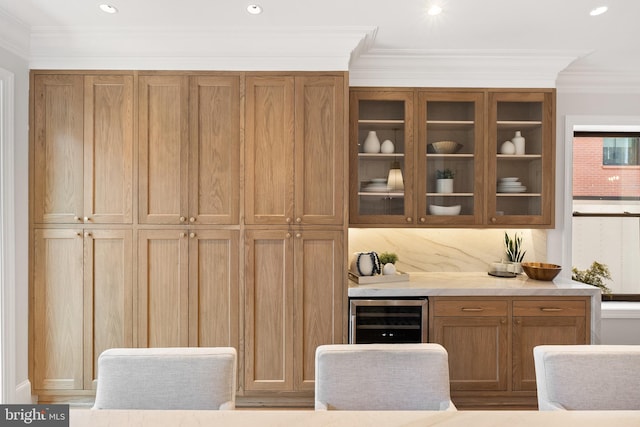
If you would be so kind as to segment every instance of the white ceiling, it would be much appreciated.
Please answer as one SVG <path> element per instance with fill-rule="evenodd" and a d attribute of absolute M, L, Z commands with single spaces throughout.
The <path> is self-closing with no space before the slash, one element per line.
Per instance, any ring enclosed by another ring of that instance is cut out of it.
<path fill-rule="evenodd" d="M 0 14 L 13 20 L 29 32 L 29 59 L 33 68 L 64 68 L 64 64 L 74 67 L 120 68 L 126 63 L 129 68 L 156 68 L 164 60 L 168 68 L 220 68 L 221 63 L 236 69 L 265 68 L 269 60 L 273 68 L 304 69 L 347 69 L 367 83 L 368 75 L 380 78 L 400 75 L 409 82 L 419 74 L 426 73 L 434 79 L 453 74 L 463 80 L 475 74 L 488 78 L 493 72 L 516 83 L 519 75 L 530 74 L 525 78 L 546 80 L 560 72 L 577 73 L 640 73 L 640 35 L 638 31 L 640 0 L 323 0 L 314 2 L 302 0 L 107 0 L 119 9 L 119 13 L 109 16 L 98 9 L 99 0 L 0 0 Z M 445 10 L 434 18 L 426 14 L 427 6 L 437 1 Z M 259 3 L 265 11 L 257 17 L 246 13 L 248 3 Z M 610 10 L 599 17 L 588 16 L 591 8 L 605 4 Z M 412 77 L 405 74 L 411 69 Z"/>

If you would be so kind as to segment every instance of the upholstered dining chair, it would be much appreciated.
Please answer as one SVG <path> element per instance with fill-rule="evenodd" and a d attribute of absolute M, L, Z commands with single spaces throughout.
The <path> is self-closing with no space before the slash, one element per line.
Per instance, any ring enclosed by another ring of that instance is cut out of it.
<path fill-rule="evenodd" d="M 93 409 L 189 409 L 230 410 L 235 408 L 237 354 L 234 347 L 190 347 L 188 348 L 128 348 L 108 349 L 99 356 L 96 397 Z"/>
<path fill-rule="evenodd" d="M 445 349 L 438 344 L 428 344 L 341 344 L 320 346 L 316 349 L 315 368 L 315 410 L 456 410 L 450 398 L 448 355 Z"/>
<path fill-rule="evenodd" d="M 640 345 L 541 345 L 533 348 L 534 356 L 539 410 L 640 410 Z"/>

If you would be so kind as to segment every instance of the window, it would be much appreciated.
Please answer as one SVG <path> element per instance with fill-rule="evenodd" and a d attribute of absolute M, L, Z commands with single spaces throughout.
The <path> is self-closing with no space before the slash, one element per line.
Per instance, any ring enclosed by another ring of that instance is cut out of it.
<path fill-rule="evenodd" d="M 613 293 L 603 296 L 604 300 L 640 300 L 640 217 L 640 161 L 638 153 L 640 137 L 640 133 L 575 132 L 573 143 L 573 180 L 572 265 L 581 270 L 588 269 L 593 261 L 607 265 L 613 278 L 607 284 Z"/>
<path fill-rule="evenodd" d="M 636 137 L 602 137 L 603 145 L 603 165 L 612 165 L 627 166 L 638 165 L 638 151 L 640 138 Z"/>

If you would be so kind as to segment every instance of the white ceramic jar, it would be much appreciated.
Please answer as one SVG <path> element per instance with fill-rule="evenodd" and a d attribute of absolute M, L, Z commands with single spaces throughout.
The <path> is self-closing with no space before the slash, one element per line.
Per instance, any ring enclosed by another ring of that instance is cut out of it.
<path fill-rule="evenodd" d="M 369 131 L 363 145 L 363 151 L 366 153 L 379 153 L 380 151 L 381 145 L 377 135 L 375 131 Z"/>

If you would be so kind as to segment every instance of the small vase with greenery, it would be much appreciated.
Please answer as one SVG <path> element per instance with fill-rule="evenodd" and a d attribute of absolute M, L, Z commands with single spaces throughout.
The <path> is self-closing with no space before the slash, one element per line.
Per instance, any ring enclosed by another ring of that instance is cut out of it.
<path fill-rule="evenodd" d="M 448 168 L 443 170 L 436 170 L 436 192 L 441 193 L 453 193 L 453 179 L 455 175 L 455 172 Z"/>
<path fill-rule="evenodd" d="M 396 273 L 395 263 L 398 259 L 398 257 L 395 253 L 389 252 L 383 252 L 379 255 L 380 263 L 383 267 L 382 270 L 384 275 L 391 275 Z"/>
<path fill-rule="evenodd" d="M 577 281 L 595 286 L 600 288 L 604 294 L 609 294 L 612 292 L 604 282 L 605 279 L 610 280 L 611 278 L 610 272 L 607 265 L 594 261 L 588 269 L 584 270 L 579 270 L 575 267 L 572 268 L 572 279 Z"/>
<path fill-rule="evenodd" d="M 504 236 L 505 242 L 505 252 L 507 257 L 507 261 L 521 263 L 527 250 L 523 250 L 522 240 L 522 236 L 518 236 L 517 231 L 512 239 L 506 231 Z"/>
<path fill-rule="evenodd" d="M 453 179 L 455 176 L 455 172 L 450 169 L 446 168 L 448 169 L 440 170 L 436 170 L 436 178 L 439 179 Z"/>

